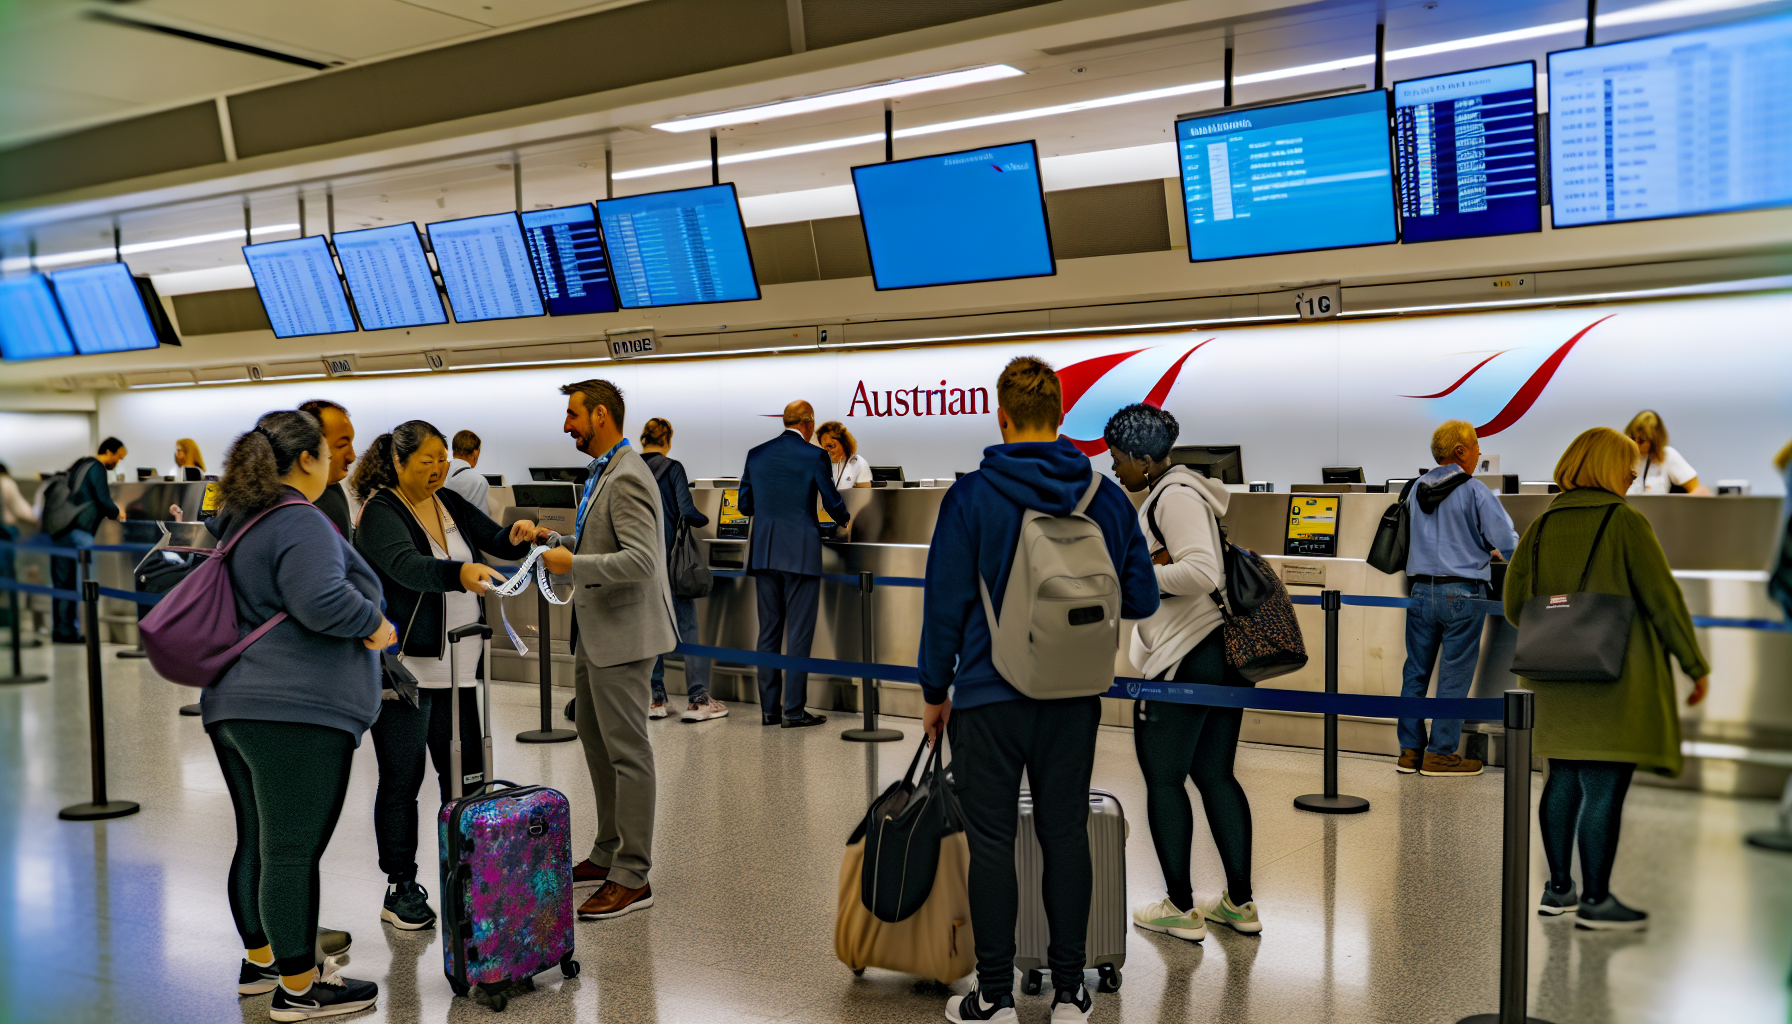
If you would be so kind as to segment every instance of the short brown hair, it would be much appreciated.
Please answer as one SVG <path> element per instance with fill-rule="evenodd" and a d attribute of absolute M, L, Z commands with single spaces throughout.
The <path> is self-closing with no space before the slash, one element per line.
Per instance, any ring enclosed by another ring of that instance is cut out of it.
<path fill-rule="evenodd" d="M 856 440 L 845 425 L 839 421 L 829 421 L 824 423 L 817 429 L 816 436 L 817 443 L 826 436 L 836 436 L 839 440 L 845 457 L 848 461 L 857 454 Z"/>
<path fill-rule="evenodd" d="M 1564 491 L 1587 488 L 1599 489 L 1620 495 L 1626 493 L 1635 473 L 1635 464 L 1640 455 L 1640 449 L 1632 439 L 1608 427 L 1596 427 L 1583 432 L 1571 443 L 1558 462 L 1554 475 L 1555 482 Z"/>
<path fill-rule="evenodd" d="M 1435 461 L 1441 465 L 1450 460 L 1457 446 L 1467 447 L 1476 443 L 1478 439 L 1473 425 L 1463 420 L 1449 420 L 1439 426 L 1434 433 L 1431 442 L 1431 453 Z"/>
<path fill-rule="evenodd" d="M 673 429 L 670 423 L 663 418 L 656 417 L 648 420 L 641 429 L 640 434 L 641 444 L 659 447 L 664 447 L 670 444 L 673 434 Z"/>
<path fill-rule="evenodd" d="M 1624 435 L 1639 444 L 1645 440 L 1651 443 L 1650 460 L 1657 463 L 1665 463 L 1666 456 L 1665 452 L 1669 443 L 1668 432 L 1659 414 L 1652 410 L 1643 410 L 1635 415 L 1624 430 Z"/>
<path fill-rule="evenodd" d="M 1063 417 L 1062 386 L 1053 368 L 1042 360 L 1028 355 L 1014 358 L 1004 369 L 997 382 L 998 407 L 1007 411 L 1014 426 L 1023 429 L 1054 429 L 1061 424 Z"/>
<path fill-rule="evenodd" d="M 600 405 L 608 411 L 618 431 L 622 430 L 625 418 L 625 405 L 622 391 L 608 380 L 590 379 L 583 381 L 561 386 L 559 392 L 564 395 L 580 394 L 583 408 L 589 413 Z"/>
<path fill-rule="evenodd" d="M 454 435 L 452 443 L 452 452 L 454 456 L 460 457 L 472 454 L 479 451 L 483 445 L 479 436 L 472 431 L 463 429 L 459 431 Z"/>

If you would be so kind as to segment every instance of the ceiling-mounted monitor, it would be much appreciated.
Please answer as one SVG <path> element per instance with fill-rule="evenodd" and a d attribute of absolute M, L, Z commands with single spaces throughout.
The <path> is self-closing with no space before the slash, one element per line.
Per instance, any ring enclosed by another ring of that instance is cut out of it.
<path fill-rule="evenodd" d="M 1398 161 L 1402 241 L 1407 243 L 1541 231 L 1539 142 L 1536 117 L 1535 62 L 1525 62 L 1401 82 L 1394 84 L 1395 136 Z"/>
<path fill-rule="evenodd" d="M 321 236 L 309 236 L 241 247 L 275 336 L 281 338 L 354 332 L 357 326 L 327 240 Z"/>
<path fill-rule="evenodd" d="M 542 316 L 546 312 L 517 213 L 512 212 L 431 223 L 426 228 L 456 323 Z"/>
<path fill-rule="evenodd" d="M 524 232 L 548 313 L 554 316 L 614 312 L 618 308 L 613 286 L 612 272 L 593 206 L 587 203 L 569 207 L 528 211 L 521 214 Z"/>
<path fill-rule="evenodd" d="M 605 247 L 611 261 L 619 302 L 624 309 L 759 299 L 760 293 L 733 184 L 723 184 L 598 201 L 597 206 Z"/>
<path fill-rule="evenodd" d="M 447 315 L 415 222 L 336 233 L 332 240 L 363 328 L 368 331 L 446 323 Z"/>
<path fill-rule="evenodd" d="M 78 354 L 85 355 L 155 349 L 172 333 L 161 328 L 165 318 L 151 288 L 146 291 L 147 279 L 135 279 L 125 264 L 115 262 L 53 272 L 50 277 L 53 292 L 66 320 Z"/>
<path fill-rule="evenodd" d="M 1399 240 L 1389 133 L 1388 91 L 1376 90 L 1291 103 L 1239 109 L 1178 120 L 1175 124 L 1191 262 L 1391 243 Z"/>
<path fill-rule="evenodd" d="M 76 355 L 73 340 L 46 278 L 39 274 L 0 279 L 0 358 L 11 361 Z"/>
<path fill-rule="evenodd" d="M 882 290 L 1054 275 L 1056 271 L 1035 144 L 1026 142 L 854 167 L 853 178 L 876 288 Z"/>
<path fill-rule="evenodd" d="M 1792 146 L 1789 142 L 1788 94 L 1792 61 L 1792 13 L 1549 54 L 1551 210 L 1554 228 L 1724 212 L 1792 204 Z"/>

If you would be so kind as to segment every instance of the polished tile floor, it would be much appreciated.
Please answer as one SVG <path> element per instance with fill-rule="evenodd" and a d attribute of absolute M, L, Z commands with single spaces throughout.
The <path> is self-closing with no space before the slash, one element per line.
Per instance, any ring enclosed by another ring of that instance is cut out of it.
<path fill-rule="evenodd" d="M 0 690 L 0 1022 L 265 1021 L 268 997 L 237 1000 L 232 981 L 240 953 L 223 892 L 234 837 L 230 804 L 198 721 L 175 715 L 192 693 L 153 677 L 142 662 L 105 658 L 111 793 L 143 803 L 142 814 L 100 825 L 58 821 L 57 808 L 87 799 L 86 688 L 79 648 L 28 650 L 26 667 L 53 673 L 54 682 Z M 566 982 L 550 971 L 501 1018 L 514 1021 L 653 1022 L 919 1022 L 940 1020 L 947 989 L 876 969 L 857 979 L 832 956 L 833 900 L 842 845 L 868 798 L 906 766 L 908 744 L 867 747 L 840 742 L 841 719 L 801 732 L 761 729 L 753 709 L 739 705 L 733 718 L 700 725 L 654 723 L 661 789 L 654 908 L 617 921 L 577 925 L 582 975 Z M 1218 932 L 1201 945 L 1133 931 L 1120 994 L 1097 997 L 1095 1021 L 1448 1022 L 1496 1007 L 1500 774 L 1453 781 L 1395 775 L 1387 758 L 1345 757 L 1341 788 L 1374 801 L 1369 814 L 1334 820 L 1292 810 L 1290 798 L 1317 787 L 1320 759 L 1310 751 L 1247 746 L 1238 769 L 1256 811 L 1256 888 L 1267 928 L 1259 939 Z M 1655 914 L 1653 929 L 1635 937 L 1576 932 L 1565 920 L 1532 924 L 1532 1012 L 1556 1023 L 1788 1020 L 1787 970 L 1792 961 L 1792 859 L 1743 848 L 1741 834 L 1771 823 L 1768 805 L 1638 786 L 1631 794 L 1614 891 Z M 376 768 L 370 743 L 361 746 L 344 815 L 324 863 L 323 921 L 356 934 L 347 974 L 381 984 L 379 1008 L 351 1019 L 403 1022 L 488 1020 L 489 1009 L 450 997 L 435 932 L 399 933 L 378 922 L 382 886 L 370 823 Z M 572 795 L 576 836 L 591 835 L 589 786 L 577 745 L 523 746 L 511 737 L 536 723 L 535 688 L 503 683 L 494 692 L 501 776 L 557 786 Z M 1117 794 L 1132 816 L 1127 885 L 1134 902 L 1162 895 L 1129 734 L 1103 729 L 1094 783 Z M 1206 843 L 1197 848 L 1197 888 L 1219 888 L 1218 859 Z M 1046 1001 L 1023 998 L 1021 1020 L 1044 1022 Z"/>

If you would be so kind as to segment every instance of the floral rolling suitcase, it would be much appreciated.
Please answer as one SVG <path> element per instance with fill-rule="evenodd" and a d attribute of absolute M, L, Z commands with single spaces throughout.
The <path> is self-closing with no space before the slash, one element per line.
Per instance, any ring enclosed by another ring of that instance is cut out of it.
<path fill-rule="evenodd" d="M 532 989 L 532 976 L 557 964 L 566 977 L 576 976 L 580 965 L 573 957 L 573 900 L 569 802 L 563 794 L 550 788 L 490 780 L 463 798 L 457 700 L 451 700 L 450 764 L 453 799 L 442 806 L 438 822 L 441 922 L 446 975 L 457 996 L 482 993 L 493 1010 L 503 1010 L 512 994 Z M 483 646 L 492 634 L 489 625 L 472 624 L 449 632 L 451 678 L 459 679 L 454 667 L 460 639 L 478 635 Z M 488 688 L 483 734 L 486 779 L 491 780 L 491 746 Z"/>

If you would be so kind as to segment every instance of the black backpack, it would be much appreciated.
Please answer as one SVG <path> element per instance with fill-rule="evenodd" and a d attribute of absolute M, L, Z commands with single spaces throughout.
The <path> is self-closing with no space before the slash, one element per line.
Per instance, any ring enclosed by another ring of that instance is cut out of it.
<path fill-rule="evenodd" d="M 47 477 L 44 483 L 43 513 L 41 523 L 42 531 L 54 537 L 60 535 L 71 529 L 92 506 L 92 502 L 76 502 L 71 499 L 74 489 L 88 469 L 89 464 L 98 461 L 89 456 L 80 458 L 65 472 Z"/>
<path fill-rule="evenodd" d="M 660 489 L 667 531 L 667 564 L 670 589 L 675 597 L 692 599 L 707 597 L 713 589 L 713 575 L 706 563 L 700 545 L 678 511 L 677 497 L 672 491 L 668 478 L 672 460 L 662 455 L 650 468 Z"/>
<path fill-rule="evenodd" d="M 1366 560 L 1369 565 L 1388 575 L 1404 571 L 1409 554 L 1410 544 L 1410 516 L 1408 497 L 1419 478 L 1414 476 L 1403 487 L 1396 502 L 1389 506 L 1383 513 Z"/>

